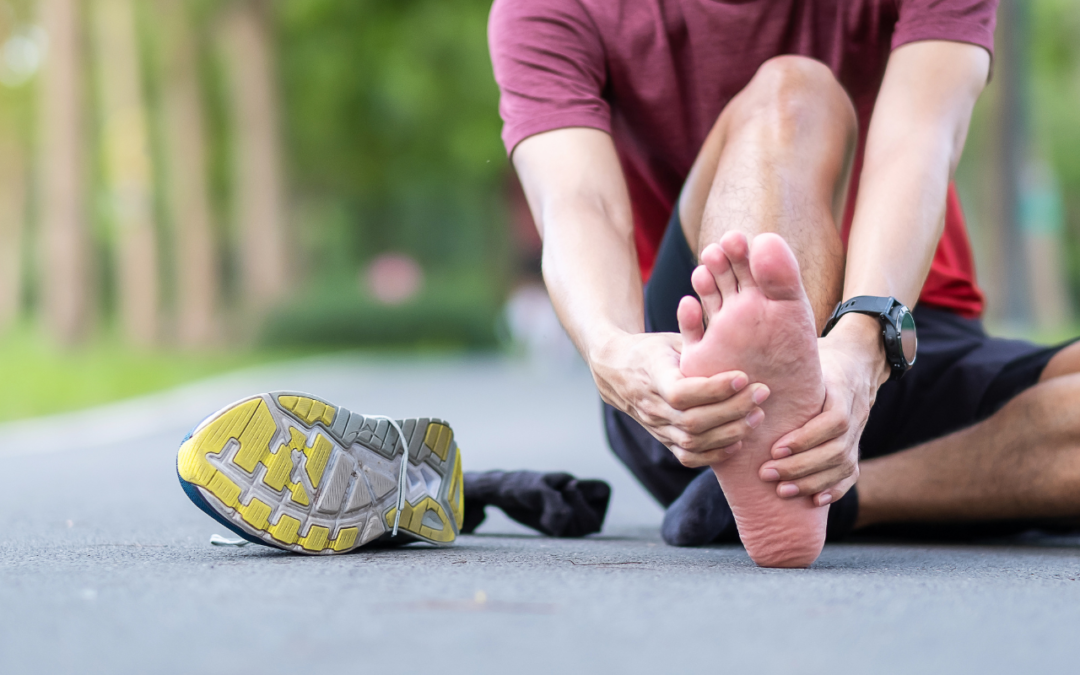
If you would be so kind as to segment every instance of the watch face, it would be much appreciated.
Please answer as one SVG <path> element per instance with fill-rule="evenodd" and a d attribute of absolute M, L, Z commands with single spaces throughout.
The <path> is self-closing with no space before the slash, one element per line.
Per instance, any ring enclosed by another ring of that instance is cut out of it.
<path fill-rule="evenodd" d="M 914 363 L 916 357 L 917 345 L 917 339 L 914 319 L 910 313 L 905 311 L 900 315 L 900 330 L 901 346 L 904 358 L 909 365 Z"/>

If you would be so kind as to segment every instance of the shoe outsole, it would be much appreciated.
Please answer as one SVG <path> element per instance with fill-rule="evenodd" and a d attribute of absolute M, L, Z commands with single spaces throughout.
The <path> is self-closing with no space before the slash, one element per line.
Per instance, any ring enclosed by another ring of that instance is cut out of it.
<path fill-rule="evenodd" d="M 301 392 L 274 392 L 250 397 L 227 407 L 203 421 L 180 446 L 176 468 L 187 492 L 195 491 L 217 515 L 219 520 L 249 540 L 302 554 L 335 554 L 351 551 L 391 532 L 397 512 L 399 475 L 404 449 L 408 447 L 407 488 L 399 525 L 399 537 L 445 545 L 455 541 L 463 520 L 463 485 L 460 453 L 449 425 L 440 419 L 420 418 L 398 420 L 404 439 L 385 418 L 367 417 Z"/>

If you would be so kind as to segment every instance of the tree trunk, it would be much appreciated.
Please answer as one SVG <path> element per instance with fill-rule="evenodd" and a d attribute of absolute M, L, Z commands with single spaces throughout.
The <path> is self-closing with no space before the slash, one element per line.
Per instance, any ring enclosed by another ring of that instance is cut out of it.
<path fill-rule="evenodd" d="M 26 192 L 26 170 L 24 149 L 18 139 L 16 130 L 7 123 L 0 133 L 0 330 L 6 330 L 18 315 L 22 293 L 22 248 L 25 218 Z"/>
<path fill-rule="evenodd" d="M 153 213 L 151 171 L 146 113 L 141 82 L 133 0 L 94 0 L 93 25 L 106 177 L 110 200 L 116 267 L 116 283 L 121 324 L 124 337 L 134 345 L 147 346 L 155 341 L 158 333 L 159 291 L 157 237 Z"/>
<path fill-rule="evenodd" d="M 196 46 L 184 0 L 157 0 L 157 23 L 161 26 L 163 63 L 162 98 L 165 145 L 166 194 L 173 235 L 177 287 L 178 335 L 181 344 L 190 347 L 208 346 L 218 339 L 217 309 L 220 293 L 220 277 L 207 180 L 206 145 L 201 95 L 198 78 Z"/>
<path fill-rule="evenodd" d="M 239 254 L 242 294 L 247 309 L 260 314 L 282 298 L 288 287 L 289 275 L 286 242 L 283 185 L 279 131 L 278 102 L 268 1 L 264 0 L 236 0 L 226 11 L 222 19 L 220 36 L 230 81 L 230 101 L 235 144 L 234 199 L 239 237 Z"/>
<path fill-rule="evenodd" d="M 42 77 L 40 114 L 41 152 L 41 235 L 42 239 L 41 298 L 43 316 L 48 330 L 61 343 L 71 345 L 84 339 L 90 324 L 92 298 L 90 240 L 86 218 L 82 73 L 79 5 L 78 0 L 40 0 L 41 22 L 49 38 L 49 51 Z"/>

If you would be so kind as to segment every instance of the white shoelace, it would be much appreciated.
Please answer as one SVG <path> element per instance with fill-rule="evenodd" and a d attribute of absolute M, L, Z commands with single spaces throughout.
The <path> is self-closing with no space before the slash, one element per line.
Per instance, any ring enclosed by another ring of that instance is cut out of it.
<path fill-rule="evenodd" d="M 398 485 L 398 489 L 399 493 L 394 522 L 392 537 L 396 537 L 398 532 L 400 517 L 405 504 L 405 499 L 407 487 L 407 470 L 409 455 L 409 449 L 405 439 L 403 431 L 396 421 L 389 417 L 380 415 L 365 415 L 367 419 L 386 420 L 398 434 L 398 440 L 394 443 L 400 442 L 403 448 L 403 455 L 400 467 Z"/>
<path fill-rule="evenodd" d="M 407 470 L 409 455 L 409 449 L 404 436 L 403 430 L 395 420 L 389 417 L 380 415 L 364 415 L 368 419 L 387 421 L 398 434 L 394 447 L 396 450 L 396 445 L 399 441 L 404 449 L 398 481 L 398 498 L 393 528 L 391 537 L 396 537 L 398 532 L 401 514 L 405 504 L 405 498 L 407 487 Z M 228 539 L 214 533 L 209 540 L 211 544 L 217 546 L 244 546 L 251 542 L 243 539 Z"/>

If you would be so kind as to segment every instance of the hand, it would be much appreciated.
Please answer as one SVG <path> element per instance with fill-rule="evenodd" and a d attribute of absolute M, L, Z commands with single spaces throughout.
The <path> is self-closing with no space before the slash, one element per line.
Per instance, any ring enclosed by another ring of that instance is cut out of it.
<path fill-rule="evenodd" d="M 627 413 L 670 450 L 685 467 L 701 467 L 720 463 L 741 448 L 741 440 L 765 418 L 759 405 L 769 397 L 769 389 L 761 383 L 750 384 L 744 372 L 732 371 L 709 377 L 684 377 L 679 368 L 682 338 L 676 333 L 619 334 L 608 341 L 590 360 L 590 367 L 602 398 L 614 407 Z"/>
<path fill-rule="evenodd" d="M 777 482 L 777 495 L 784 498 L 812 495 L 815 505 L 822 506 L 838 501 L 858 480 L 859 442 L 879 386 L 887 379 L 887 366 L 883 368 L 884 357 L 877 320 L 871 319 L 873 326 L 860 321 L 869 317 L 858 316 L 856 321 L 843 321 L 828 337 L 819 339 L 819 353 L 826 391 L 826 399 L 821 413 L 810 420 L 804 426 L 781 437 L 773 446 L 771 453 L 773 459 L 763 464 L 759 470 L 759 477 L 765 482 Z M 849 330 L 840 332 L 842 326 Z"/>

